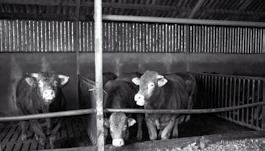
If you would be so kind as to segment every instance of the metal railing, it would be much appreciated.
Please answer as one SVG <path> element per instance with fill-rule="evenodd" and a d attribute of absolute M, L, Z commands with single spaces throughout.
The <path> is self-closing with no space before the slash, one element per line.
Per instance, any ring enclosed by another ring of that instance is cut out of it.
<path fill-rule="evenodd" d="M 198 96 L 200 99 L 198 103 L 200 107 L 207 108 L 213 108 L 218 107 L 225 108 L 233 106 L 238 106 L 248 104 L 264 102 L 265 92 L 264 94 L 265 88 L 265 78 L 258 77 L 242 76 L 225 75 L 213 74 L 196 74 L 196 77 L 198 84 L 199 89 Z M 264 110 L 262 105 L 258 106 L 254 106 L 240 109 L 233 110 L 218 114 L 218 116 L 233 122 L 253 129 L 260 130 L 265 128 L 265 120 L 263 117 Z"/>

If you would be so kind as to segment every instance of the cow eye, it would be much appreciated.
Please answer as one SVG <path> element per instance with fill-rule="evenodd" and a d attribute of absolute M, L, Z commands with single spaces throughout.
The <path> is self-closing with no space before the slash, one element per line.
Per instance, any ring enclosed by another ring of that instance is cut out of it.
<path fill-rule="evenodd" d="M 52 84 L 56 86 L 58 83 L 57 81 L 56 81 Z"/>
<path fill-rule="evenodd" d="M 38 82 L 39 87 L 43 87 L 44 83 L 41 81 Z"/>
<path fill-rule="evenodd" d="M 154 83 L 150 83 L 149 82 L 148 87 L 153 88 L 155 86 Z"/>
<path fill-rule="evenodd" d="M 123 128 L 123 130 L 126 130 L 127 128 L 126 124 Z"/>

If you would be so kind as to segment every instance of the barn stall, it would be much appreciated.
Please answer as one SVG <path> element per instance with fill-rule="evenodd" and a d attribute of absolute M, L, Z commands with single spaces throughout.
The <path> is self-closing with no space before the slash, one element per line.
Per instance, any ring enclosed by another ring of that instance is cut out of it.
<path fill-rule="evenodd" d="M 35 141 L 32 133 L 28 134 L 30 138 L 26 141 L 20 141 L 21 130 L 16 121 L 34 118 L 54 117 L 59 116 L 65 119 L 59 134 L 56 148 L 81 147 L 68 150 L 92 150 L 97 148 L 89 146 L 97 145 L 98 150 L 104 150 L 103 137 L 99 131 L 103 129 L 102 118 L 102 64 L 104 72 L 113 72 L 118 75 L 124 72 L 133 72 L 137 71 L 142 73 L 146 70 L 155 70 L 161 73 L 192 72 L 196 77 L 198 85 L 198 95 L 195 110 L 157 111 L 149 111 L 154 112 L 189 113 L 194 114 L 190 122 L 180 127 L 180 138 L 162 141 L 133 143 L 118 149 L 107 145 L 105 150 L 127 150 L 158 149 L 163 150 L 186 146 L 205 139 L 210 140 L 209 144 L 220 140 L 239 139 L 263 137 L 264 123 L 264 71 L 262 67 L 264 63 L 265 39 L 264 23 L 265 17 L 264 12 L 265 2 L 256 0 L 238 2 L 223 0 L 217 2 L 209 0 L 165 1 L 156 0 L 150 1 L 102 1 L 102 8 L 103 16 L 101 16 L 101 1 L 97 1 L 95 5 L 96 10 L 94 15 L 93 1 L 81 0 L 20 1 L 14 0 L 2 0 L 1 4 L 0 43 L 0 78 L 1 90 L 0 94 L 1 104 L 0 108 L 2 116 L 1 121 L 1 150 L 33 150 L 40 149 L 40 145 Z M 67 99 L 67 111 L 63 112 L 28 116 L 17 116 L 14 98 L 17 80 L 25 73 L 51 70 L 71 76 L 71 80 L 63 90 Z M 122 110 L 126 112 L 146 112 L 141 110 Z M 197 113 L 211 113 L 211 116 L 202 115 Z M 92 91 L 96 83 L 96 96 Z M 255 130 L 259 132 L 253 132 L 248 130 Z M 222 134 L 235 132 L 235 134 Z"/>

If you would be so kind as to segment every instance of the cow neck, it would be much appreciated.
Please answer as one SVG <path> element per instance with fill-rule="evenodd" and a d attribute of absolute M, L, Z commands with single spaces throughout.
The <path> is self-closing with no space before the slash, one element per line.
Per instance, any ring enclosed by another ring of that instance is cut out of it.
<path fill-rule="evenodd" d="M 148 103 L 146 108 L 155 109 L 160 108 L 161 104 L 161 101 L 164 102 L 163 99 L 163 97 L 162 97 L 164 94 L 164 88 L 162 87 L 160 88 L 156 88 L 154 93 L 152 94 L 155 94 L 151 96 L 148 101 L 150 103 Z"/>
<path fill-rule="evenodd" d="M 172 97 L 175 97 L 172 95 L 174 95 L 172 91 L 174 90 L 174 87 L 172 81 L 168 80 L 167 84 L 162 87 L 158 88 L 154 93 L 155 95 L 152 96 L 149 100 L 150 103 L 147 108 L 154 109 L 166 109 L 175 108 L 176 106 L 175 101 L 172 101 Z"/>

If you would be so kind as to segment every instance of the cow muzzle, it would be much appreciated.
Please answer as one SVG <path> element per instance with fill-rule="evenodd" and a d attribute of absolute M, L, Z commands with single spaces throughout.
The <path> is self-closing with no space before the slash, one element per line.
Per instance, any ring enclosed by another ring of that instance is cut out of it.
<path fill-rule="evenodd" d="M 138 93 L 134 96 L 134 100 L 135 100 L 137 105 L 142 106 L 144 106 L 145 103 L 144 96 Z"/>
<path fill-rule="evenodd" d="M 44 90 L 43 92 L 43 96 L 44 100 L 45 100 L 49 101 L 54 99 L 55 98 L 55 94 L 54 90 L 51 90 L 47 89 L 49 90 Z"/>
<path fill-rule="evenodd" d="M 112 144 L 112 145 L 116 147 L 120 147 L 124 145 L 124 140 L 122 139 L 113 139 Z"/>

